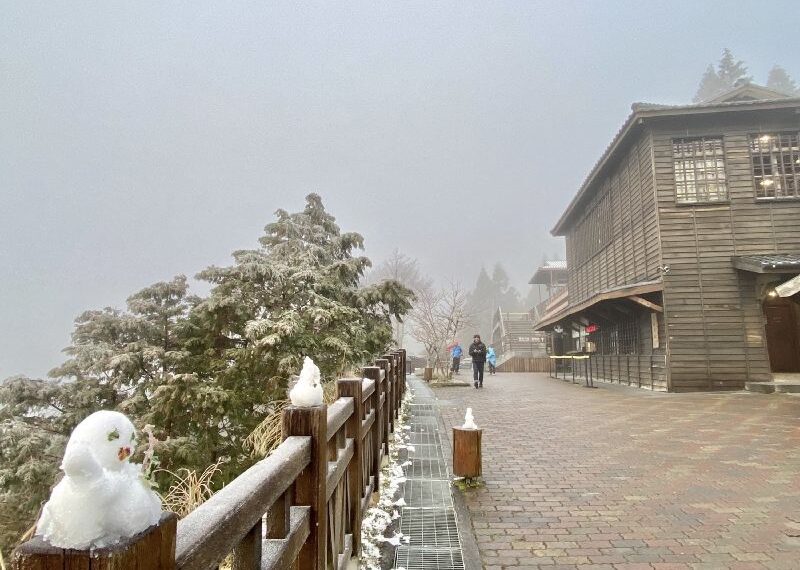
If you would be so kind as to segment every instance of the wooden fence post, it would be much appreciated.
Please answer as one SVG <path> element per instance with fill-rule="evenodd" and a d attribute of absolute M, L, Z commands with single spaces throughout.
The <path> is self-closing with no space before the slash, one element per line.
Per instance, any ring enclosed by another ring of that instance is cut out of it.
<path fill-rule="evenodd" d="M 40 537 L 36 537 L 22 544 L 13 551 L 10 565 L 13 570 L 49 569 L 73 568 L 87 570 L 117 568 L 137 568 L 143 570 L 173 570 L 175 566 L 175 539 L 177 516 L 173 513 L 162 512 L 159 523 L 128 539 L 124 539 L 117 545 L 105 548 L 81 551 L 57 548 L 50 545 Z"/>
<path fill-rule="evenodd" d="M 384 454 L 389 455 L 389 445 L 388 441 L 390 425 L 390 411 L 391 389 L 389 375 L 389 362 L 384 358 L 380 358 L 375 360 L 375 365 L 381 370 L 383 377 L 384 395 L 385 395 L 382 412 L 382 441 L 384 448 Z"/>
<path fill-rule="evenodd" d="M 363 478 L 363 461 L 364 457 L 363 442 L 360 432 L 364 414 L 362 400 L 362 380 L 349 378 L 337 380 L 338 397 L 352 397 L 354 402 L 354 412 L 348 419 L 346 423 L 346 437 L 353 439 L 354 447 L 354 454 L 348 468 L 349 500 L 351 507 L 348 529 L 352 534 L 353 540 L 353 554 L 359 557 L 361 545 L 361 529 L 362 517 L 361 506 L 365 488 L 365 482 Z"/>
<path fill-rule="evenodd" d="M 283 439 L 292 436 L 311 436 L 311 461 L 295 482 L 293 505 L 310 506 L 310 533 L 298 556 L 299 568 L 311 570 L 324 570 L 326 566 L 327 540 L 327 406 L 304 407 L 288 406 L 283 410 L 282 425 Z"/>
<path fill-rule="evenodd" d="M 375 491 L 379 493 L 380 489 L 379 485 L 382 459 L 383 429 L 383 406 L 380 399 L 381 393 L 381 386 L 383 383 L 380 378 L 380 368 L 372 366 L 363 367 L 362 371 L 365 378 L 371 379 L 375 381 L 374 403 L 376 414 L 373 436 L 373 463 L 371 470 L 375 478 Z"/>
<path fill-rule="evenodd" d="M 389 369 L 387 373 L 387 377 L 389 380 L 392 387 L 391 393 L 390 414 L 390 424 L 392 433 L 395 433 L 395 403 L 397 400 L 399 387 L 395 381 L 396 369 L 396 365 L 394 355 L 390 353 L 383 356 L 389 361 Z"/>
<path fill-rule="evenodd" d="M 401 370 L 401 379 L 403 388 L 404 395 L 407 388 L 406 380 L 408 372 L 407 367 L 408 362 L 407 359 L 407 353 L 406 349 L 402 348 L 399 351 L 401 355 L 401 363 L 402 361 Z"/>
<path fill-rule="evenodd" d="M 385 354 L 381 357 L 387 361 L 387 368 L 386 373 L 387 385 L 389 392 L 388 397 L 389 395 L 389 419 L 390 431 L 394 434 L 394 417 L 395 419 L 394 410 L 394 404 L 397 395 L 396 393 L 398 388 L 394 380 L 394 374 L 395 370 L 394 359 L 391 354 Z"/>

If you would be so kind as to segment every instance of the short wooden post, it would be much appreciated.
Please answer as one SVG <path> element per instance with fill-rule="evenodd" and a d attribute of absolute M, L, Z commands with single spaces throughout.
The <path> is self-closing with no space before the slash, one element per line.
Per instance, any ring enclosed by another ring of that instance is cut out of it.
<path fill-rule="evenodd" d="M 426 366 L 424 369 L 423 376 L 423 380 L 427 382 L 431 382 L 433 379 L 433 367 Z"/>
<path fill-rule="evenodd" d="M 326 562 L 327 534 L 327 406 L 304 407 L 288 406 L 283 410 L 282 425 L 283 439 L 292 436 L 311 436 L 311 462 L 303 471 L 295 482 L 293 505 L 310 506 L 310 533 L 300 552 L 298 559 L 299 568 L 311 570 L 324 570 Z"/>
<path fill-rule="evenodd" d="M 453 471 L 456 476 L 468 478 L 474 478 L 482 475 L 481 439 L 482 435 L 482 429 L 466 429 L 459 427 L 453 427 Z"/>
<path fill-rule="evenodd" d="M 361 544 L 361 529 L 362 517 L 361 506 L 365 488 L 365 482 L 363 478 L 363 462 L 364 458 L 363 441 L 360 436 L 362 421 L 364 415 L 362 401 L 362 379 L 339 379 L 337 385 L 339 397 L 352 397 L 354 402 L 354 412 L 348 419 L 345 425 L 346 431 L 346 437 L 353 439 L 354 447 L 354 454 L 349 466 L 347 475 L 348 479 L 350 509 L 350 519 L 348 523 L 348 531 L 352 533 L 353 539 L 353 556 L 359 556 Z"/>
<path fill-rule="evenodd" d="M 86 569 L 135 568 L 143 570 L 173 570 L 175 566 L 175 539 L 177 516 L 173 513 L 163 512 L 159 523 L 128 539 L 124 539 L 115 546 L 91 550 L 80 551 L 53 547 L 40 537 L 36 537 L 22 544 L 13 551 L 11 558 L 11 569 L 18 570 L 77 568 Z"/>
<path fill-rule="evenodd" d="M 376 360 L 375 364 L 381 371 L 383 378 L 382 382 L 384 393 L 384 401 L 382 407 L 382 442 L 384 446 L 384 454 L 388 455 L 389 451 L 390 409 L 390 400 L 391 388 L 388 374 L 389 364 L 388 360 L 381 358 Z"/>

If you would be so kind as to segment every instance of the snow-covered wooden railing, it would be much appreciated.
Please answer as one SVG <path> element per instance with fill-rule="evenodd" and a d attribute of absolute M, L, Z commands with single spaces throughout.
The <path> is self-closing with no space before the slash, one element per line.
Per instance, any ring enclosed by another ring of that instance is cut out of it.
<path fill-rule="evenodd" d="M 329 406 L 286 407 L 282 420 L 284 440 L 272 454 L 246 471 L 178 523 L 175 531 L 174 515 L 162 517 L 162 524 L 116 547 L 84 552 L 54 549 L 39 539 L 24 544 L 16 550 L 11 567 L 20 569 L 77 567 L 84 569 L 129 567 L 141 570 L 168 569 L 204 570 L 218 567 L 230 553 L 234 569 L 277 569 L 295 568 L 312 570 L 343 569 L 360 551 L 361 522 L 374 493 L 378 491 L 381 464 L 405 392 L 406 350 L 398 350 L 384 356 L 363 369 L 363 377 L 337 380 L 337 400 Z"/>

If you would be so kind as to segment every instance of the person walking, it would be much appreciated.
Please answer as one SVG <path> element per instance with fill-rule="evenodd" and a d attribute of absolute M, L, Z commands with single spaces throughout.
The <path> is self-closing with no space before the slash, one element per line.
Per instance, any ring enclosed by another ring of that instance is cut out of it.
<path fill-rule="evenodd" d="M 480 335 L 475 334 L 473 338 L 473 341 L 469 348 L 469 354 L 472 358 L 474 386 L 477 389 L 482 388 L 483 382 L 484 368 L 487 350 L 485 344 L 481 340 Z"/>
<path fill-rule="evenodd" d="M 491 345 L 487 350 L 487 354 L 486 359 L 489 367 L 489 371 L 490 375 L 496 375 L 496 356 L 494 348 Z"/>
<path fill-rule="evenodd" d="M 459 372 L 460 365 L 460 361 L 463 351 L 458 342 L 454 346 L 451 351 L 452 363 L 451 371 L 457 375 Z"/>

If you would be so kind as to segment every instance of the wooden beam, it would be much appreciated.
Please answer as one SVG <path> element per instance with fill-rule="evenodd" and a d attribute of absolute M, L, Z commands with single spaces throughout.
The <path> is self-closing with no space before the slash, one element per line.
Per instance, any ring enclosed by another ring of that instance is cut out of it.
<path fill-rule="evenodd" d="M 655 312 L 663 313 L 663 307 L 659 305 L 641 297 L 636 295 L 631 295 L 633 296 L 626 297 L 630 300 Z"/>

